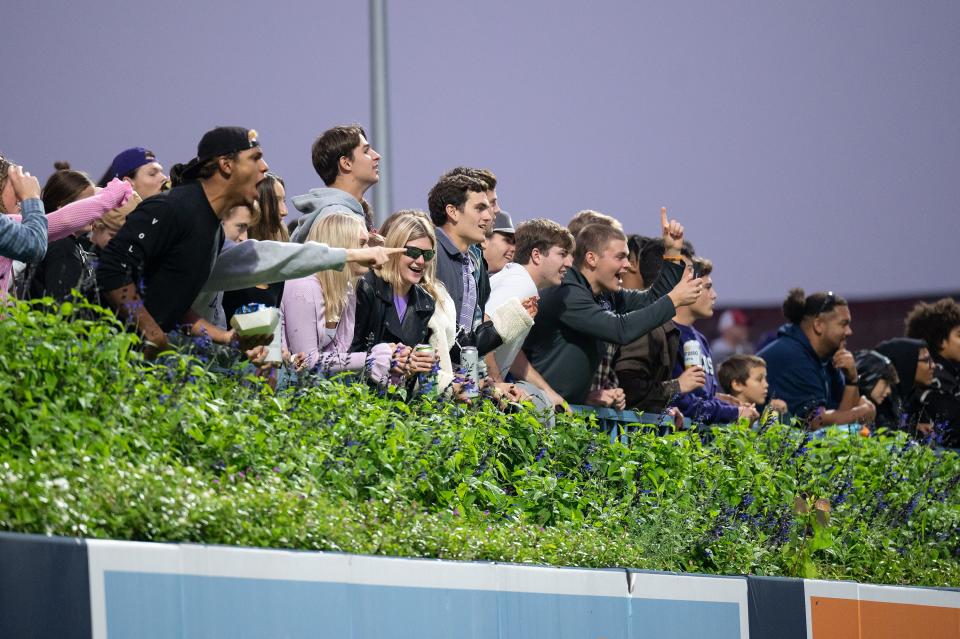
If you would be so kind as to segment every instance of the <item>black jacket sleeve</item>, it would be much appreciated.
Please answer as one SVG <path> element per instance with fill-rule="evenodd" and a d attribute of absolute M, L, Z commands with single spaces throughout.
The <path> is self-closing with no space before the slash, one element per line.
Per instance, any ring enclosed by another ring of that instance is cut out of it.
<path fill-rule="evenodd" d="M 623 345 L 631 342 L 648 333 L 672 318 L 676 310 L 669 297 L 663 296 L 648 306 L 622 314 L 604 310 L 598 305 L 590 291 L 583 287 L 574 285 L 563 285 L 562 293 L 564 297 L 559 318 L 560 323 L 569 330 L 588 335 L 597 340 Z"/>
<path fill-rule="evenodd" d="M 361 278 L 357 283 L 355 319 L 353 340 L 349 352 L 364 352 L 379 341 L 377 338 L 379 327 L 375 325 L 378 314 L 376 306 L 380 304 L 373 288 L 365 279 Z M 381 327 L 383 322 L 379 321 Z"/>
<path fill-rule="evenodd" d="M 649 305 L 668 294 L 682 278 L 685 269 L 684 265 L 669 261 L 665 261 L 659 273 L 657 278 L 647 290 L 638 290 L 624 289 L 621 293 L 627 311 L 636 310 Z"/>

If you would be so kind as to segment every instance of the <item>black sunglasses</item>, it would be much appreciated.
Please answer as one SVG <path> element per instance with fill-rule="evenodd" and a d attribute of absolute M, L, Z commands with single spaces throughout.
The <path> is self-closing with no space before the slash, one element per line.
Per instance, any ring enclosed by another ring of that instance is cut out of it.
<path fill-rule="evenodd" d="M 417 247 L 405 246 L 405 255 L 415 260 L 422 256 L 423 256 L 424 260 L 428 262 L 432 260 L 437 252 L 433 249 L 422 249 Z"/>

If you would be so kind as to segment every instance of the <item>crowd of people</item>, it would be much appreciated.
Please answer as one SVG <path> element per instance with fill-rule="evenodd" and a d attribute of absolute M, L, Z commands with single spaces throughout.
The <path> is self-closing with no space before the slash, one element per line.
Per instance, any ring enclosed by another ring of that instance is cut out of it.
<path fill-rule="evenodd" d="M 694 325 L 715 313 L 714 263 L 694 251 L 683 226 L 660 209 L 659 236 L 627 235 L 617 218 L 593 210 L 578 211 L 566 225 L 539 217 L 516 225 L 500 205 L 496 175 L 488 169 L 457 167 L 442 175 L 426 195 L 427 210 L 397 210 L 377 228 L 365 193 L 379 181 L 379 157 L 359 125 L 325 130 L 312 145 L 312 163 L 324 186 L 290 198 L 302 215 L 288 226 L 285 182 L 269 170 L 255 130 L 221 126 L 204 134 L 192 161 L 171 167 L 169 179 L 155 154 L 141 147 L 119 152 L 98 183 L 61 162 L 42 188 L 37 178 L 0 155 L 0 297 L 67 299 L 79 295 L 109 309 L 141 336 L 146 358 L 203 341 L 286 380 L 352 372 L 358 383 L 388 384 L 415 393 L 436 391 L 467 402 L 481 391 L 512 407 L 526 401 L 546 416 L 574 404 L 651 412 L 706 425 L 791 419 L 812 430 L 834 425 L 900 429 L 950 448 L 960 448 L 960 305 L 953 299 L 917 304 L 905 321 L 905 334 L 854 354 L 846 348 L 853 320 L 847 301 L 832 292 L 790 291 L 783 304 L 785 326 L 755 356 L 748 346 L 745 316 L 730 310 L 719 321 L 721 336 L 712 343 Z M 276 329 L 252 337 L 238 318 L 262 309 L 278 309 Z"/>

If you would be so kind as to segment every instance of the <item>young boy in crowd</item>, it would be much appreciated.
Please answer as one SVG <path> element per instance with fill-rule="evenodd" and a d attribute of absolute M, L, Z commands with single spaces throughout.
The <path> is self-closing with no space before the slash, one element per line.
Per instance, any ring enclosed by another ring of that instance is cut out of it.
<path fill-rule="evenodd" d="M 770 411 L 783 415 L 787 410 L 787 404 L 781 399 L 772 399 L 767 403 L 768 388 L 766 362 L 761 358 L 751 355 L 732 355 L 721 364 L 717 372 L 717 376 L 721 389 L 743 405 L 749 405 L 762 406 L 766 404 Z"/>

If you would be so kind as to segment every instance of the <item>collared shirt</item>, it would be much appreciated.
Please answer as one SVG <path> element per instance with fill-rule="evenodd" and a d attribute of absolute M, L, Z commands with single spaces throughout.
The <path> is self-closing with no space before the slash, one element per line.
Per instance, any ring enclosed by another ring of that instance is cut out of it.
<path fill-rule="evenodd" d="M 601 341 L 596 345 L 599 351 L 600 361 L 591 383 L 591 391 L 618 388 L 619 382 L 614 367 L 617 349 L 617 345 Z M 610 299 L 604 295 L 594 296 L 603 311 L 614 312 L 613 304 Z"/>
<path fill-rule="evenodd" d="M 436 231 L 438 242 L 443 250 L 438 252 L 438 260 L 446 260 L 450 262 L 456 262 L 459 270 L 459 286 L 451 286 L 449 268 L 444 269 L 442 263 L 438 261 L 438 277 L 443 281 L 455 302 L 459 325 L 464 327 L 469 333 L 475 325 L 478 308 L 478 282 L 474 273 L 478 270 L 476 262 L 472 258 L 469 252 L 461 252 L 445 232 L 438 227 Z"/>

